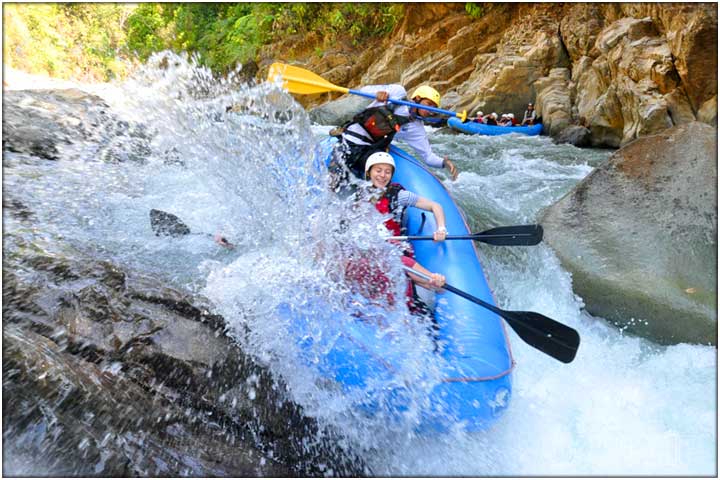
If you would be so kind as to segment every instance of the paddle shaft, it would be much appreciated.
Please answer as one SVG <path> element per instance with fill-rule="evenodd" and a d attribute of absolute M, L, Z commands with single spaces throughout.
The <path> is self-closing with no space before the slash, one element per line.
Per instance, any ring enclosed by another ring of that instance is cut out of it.
<path fill-rule="evenodd" d="M 502 310 L 468 293 L 458 289 L 446 283 L 442 287 L 442 289 L 449 291 L 480 305 L 503 317 L 505 312 Z M 432 280 L 429 276 L 423 273 L 408 267 L 402 267 L 408 272 L 418 276 L 427 281 Z"/>
<path fill-rule="evenodd" d="M 530 246 L 539 244 L 542 240 L 543 236 L 543 230 L 541 225 L 519 225 L 515 226 L 507 226 L 497 227 L 478 233 L 446 236 L 446 240 L 474 240 L 498 246 Z M 433 236 L 423 235 L 410 235 L 408 236 L 395 236 L 387 238 L 390 240 L 433 240 Z"/>
<path fill-rule="evenodd" d="M 467 235 L 450 235 L 446 236 L 445 240 L 472 240 L 495 239 L 501 239 L 506 238 L 510 239 L 521 238 L 529 238 L 533 237 L 532 235 L 518 234 L 498 234 L 494 235 L 476 234 L 469 234 Z M 411 240 L 434 240 L 433 236 L 392 236 L 387 238 L 387 240 L 396 240 L 400 241 Z"/>
<path fill-rule="evenodd" d="M 501 316 L 518 335 L 524 341 L 529 345 L 554 358 L 564 363 L 572 362 L 576 355 L 580 341 L 579 333 L 574 329 L 541 314 L 534 312 L 512 311 L 505 311 L 451 285 L 445 284 L 441 288 L 452 292 Z M 405 267 L 405 270 L 428 281 L 430 277 L 418 271 Z"/>
<path fill-rule="evenodd" d="M 314 73 L 296 66 L 293 66 L 280 63 L 275 63 L 271 65 L 268 74 L 268 80 L 273 81 L 278 76 L 284 80 L 284 86 L 290 93 L 301 94 L 314 94 L 321 93 L 325 91 L 334 91 L 342 93 L 348 93 L 374 99 L 376 95 L 332 84 L 323 78 Z M 402 100 L 388 99 L 389 102 L 408 106 L 418 108 L 459 118 L 464 122 L 467 117 L 467 112 L 458 113 L 451 111 Z"/>
<path fill-rule="evenodd" d="M 455 117 L 463 118 L 462 114 L 455 112 L 439 108 L 429 106 L 407 101 L 397 99 L 393 99 L 389 98 L 388 102 L 401 105 L 418 108 Z M 347 89 L 347 93 L 348 93 L 374 99 L 377 97 L 373 94 L 352 89 Z"/>

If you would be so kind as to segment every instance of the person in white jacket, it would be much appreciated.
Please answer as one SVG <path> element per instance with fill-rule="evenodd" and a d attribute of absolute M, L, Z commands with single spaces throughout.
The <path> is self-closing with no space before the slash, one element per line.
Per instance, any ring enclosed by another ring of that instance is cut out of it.
<path fill-rule="evenodd" d="M 365 162 L 370 155 L 379 151 L 386 151 L 394 139 L 403 140 L 415 151 L 416 155 L 430 167 L 447 169 L 453 182 L 457 177 L 458 173 L 457 167 L 447 157 L 441 158 L 432 151 L 422 119 L 435 115 L 428 110 L 389 103 L 388 99 L 405 99 L 407 95 L 406 90 L 399 84 L 365 86 L 360 91 L 375 94 L 375 100 L 343 127 L 339 141 L 334 150 L 329 169 L 331 174 L 331 188 L 337 190 L 348 184 L 363 179 Z M 433 87 L 421 86 L 413 92 L 412 101 L 426 106 L 439 107 L 440 95 Z"/>

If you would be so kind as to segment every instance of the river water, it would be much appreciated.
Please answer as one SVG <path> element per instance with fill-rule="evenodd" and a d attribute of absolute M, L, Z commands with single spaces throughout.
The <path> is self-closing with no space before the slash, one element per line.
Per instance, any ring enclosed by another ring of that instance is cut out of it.
<path fill-rule="evenodd" d="M 326 231 L 343 217 L 343 207 L 316 187 L 325 179 L 312 168 L 314 145 L 330 128 L 311 124 L 300 106 L 270 85 L 232 89 L 179 59 L 165 70 L 150 66 L 126 84 L 86 87 L 103 97 L 122 118 L 146 124 L 152 141 L 143 162 L 101 162 L 91 144 L 69 146 L 59 161 L 24 166 L 21 157 L 5 152 L 4 188 L 37 209 L 39 229 L 26 235 L 54 238 L 113 261 L 153 273 L 170 284 L 207 296 L 231 326 L 231 332 L 243 348 L 288 382 L 294 400 L 323 423 L 336 427 L 363 456 L 374 476 L 717 475 L 717 349 L 707 346 L 691 345 L 661 346 L 626 334 L 583 311 L 583 300 L 573 293 L 571 277 L 549 247 L 494 247 L 479 243 L 478 251 L 500 308 L 539 312 L 579 330 L 582 341 L 576 360 L 564 365 L 528 346 L 508 328 L 515 360 L 513 399 L 507 412 L 489 431 L 473 435 L 456 432 L 428 437 L 417 436 L 411 428 L 386 428 L 348 413 L 348 398 L 320 387 L 310 371 L 297 361 L 281 321 L 273 313 L 279 302 L 302 302 L 320 290 L 332 302 L 344 293 L 332 280 L 332 247 L 324 242 Z M 537 222 L 543 209 L 557 201 L 612 152 L 554 145 L 547 137 L 488 137 L 460 135 L 429 129 L 433 150 L 454 160 L 462 173 L 455 182 L 443 182 L 465 212 L 473 232 L 497 226 Z M 150 228 L 148 212 L 153 208 L 177 214 L 196 234 L 179 238 L 155 237 Z M 216 245 L 205 233 L 221 232 L 238 246 L 231 252 Z M 413 368 L 433 371 L 419 353 Z M 244 104 L 241 113 L 225 113 L 227 105 Z"/>

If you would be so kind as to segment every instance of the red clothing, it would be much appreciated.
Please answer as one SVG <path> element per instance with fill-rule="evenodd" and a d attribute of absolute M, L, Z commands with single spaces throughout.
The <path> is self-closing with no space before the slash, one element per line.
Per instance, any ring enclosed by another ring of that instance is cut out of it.
<path fill-rule="evenodd" d="M 388 265 L 374 257 L 366 253 L 355 256 L 351 256 L 345 263 L 345 280 L 352 285 L 354 290 L 370 300 L 382 300 L 386 301 L 388 305 L 394 305 L 395 301 L 393 293 L 394 288 L 391 281 L 385 273 L 388 269 Z M 414 298 L 414 292 L 412 282 L 408 279 L 406 290 L 406 295 L 408 298 L 408 306 Z M 403 265 L 412 268 L 417 262 L 412 258 L 404 254 L 401 258 Z"/>
<path fill-rule="evenodd" d="M 345 279 L 352 284 L 356 291 L 371 300 L 379 300 L 384 299 L 390 306 L 395 303 L 392 283 L 385 273 L 388 269 L 387 265 L 370 252 L 364 252 L 356 257 L 352 256 L 345 262 Z M 376 210 L 385 215 L 390 214 L 391 218 L 384 222 L 387 229 L 394 235 L 401 235 L 401 222 L 403 208 L 397 204 L 397 195 L 404 188 L 399 184 L 393 183 L 388 186 L 384 195 L 375 204 Z M 401 258 L 403 265 L 411 268 L 415 266 L 416 262 L 413 257 L 412 248 L 407 248 Z M 408 277 L 406 291 L 408 306 L 412 308 L 415 294 L 412 282 Z"/>
<path fill-rule="evenodd" d="M 401 256 L 401 260 L 404 266 L 411 268 L 413 268 L 416 264 L 417 263 L 414 258 L 411 257 L 406 255 Z"/>

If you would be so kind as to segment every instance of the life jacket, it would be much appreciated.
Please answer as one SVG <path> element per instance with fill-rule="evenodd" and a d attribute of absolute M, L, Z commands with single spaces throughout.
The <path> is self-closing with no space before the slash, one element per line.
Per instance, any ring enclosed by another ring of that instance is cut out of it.
<path fill-rule="evenodd" d="M 370 155 L 378 151 L 387 151 L 396 133 L 400 130 L 401 126 L 409 122 L 410 118 L 403 116 L 398 116 L 393 113 L 394 105 L 389 104 L 367 108 L 357 113 L 353 118 L 342 125 L 331 130 L 329 134 L 340 139 L 344 136 L 354 137 L 370 144 L 360 144 L 345 140 L 341 143 L 345 150 L 333 167 L 336 171 L 337 182 L 339 187 L 349 182 L 347 174 L 341 171 L 345 167 L 358 178 L 363 179 L 365 163 Z M 347 128 L 354 124 L 359 125 L 364 133 L 358 133 Z"/>
<path fill-rule="evenodd" d="M 400 191 L 404 190 L 404 187 L 398 183 L 390 183 L 386 188 L 382 196 L 375 204 L 375 208 L 382 214 L 390 214 L 393 216 L 384 222 L 385 225 L 394 236 L 398 236 L 402 234 L 402 217 L 406 208 L 399 208 L 398 201 L 398 196 Z"/>
<path fill-rule="evenodd" d="M 403 235 L 402 218 L 406 207 L 399 208 L 398 201 L 399 192 L 405 189 L 400 183 L 392 183 L 387 186 L 383 195 L 375 204 L 375 208 L 382 214 L 390 214 L 393 216 L 384 222 L 387 229 L 395 236 Z M 418 301 L 420 300 L 413 282 L 408 278 L 406 285 L 406 303 L 412 314 L 420 312 Z M 404 250 L 403 254 L 410 258 L 414 258 L 414 251 L 409 245 Z"/>
<path fill-rule="evenodd" d="M 339 136 L 343 134 L 353 136 L 371 144 L 374 150 L 381 150 L 387 148 L 390 144 L 395 134 L 400 130 L 401 126 L 409 122 L 410 118 L 394 115 L 392 105 L 381 105 L 374 107 L 369 107 L 356 114 L 352 119 L 341 126 L 332 130 L 330 134 L 334 136 Z M 346 129 L 352 124 L 357 124 L 363 129 L 364 134 L 359 133 Z"/>

